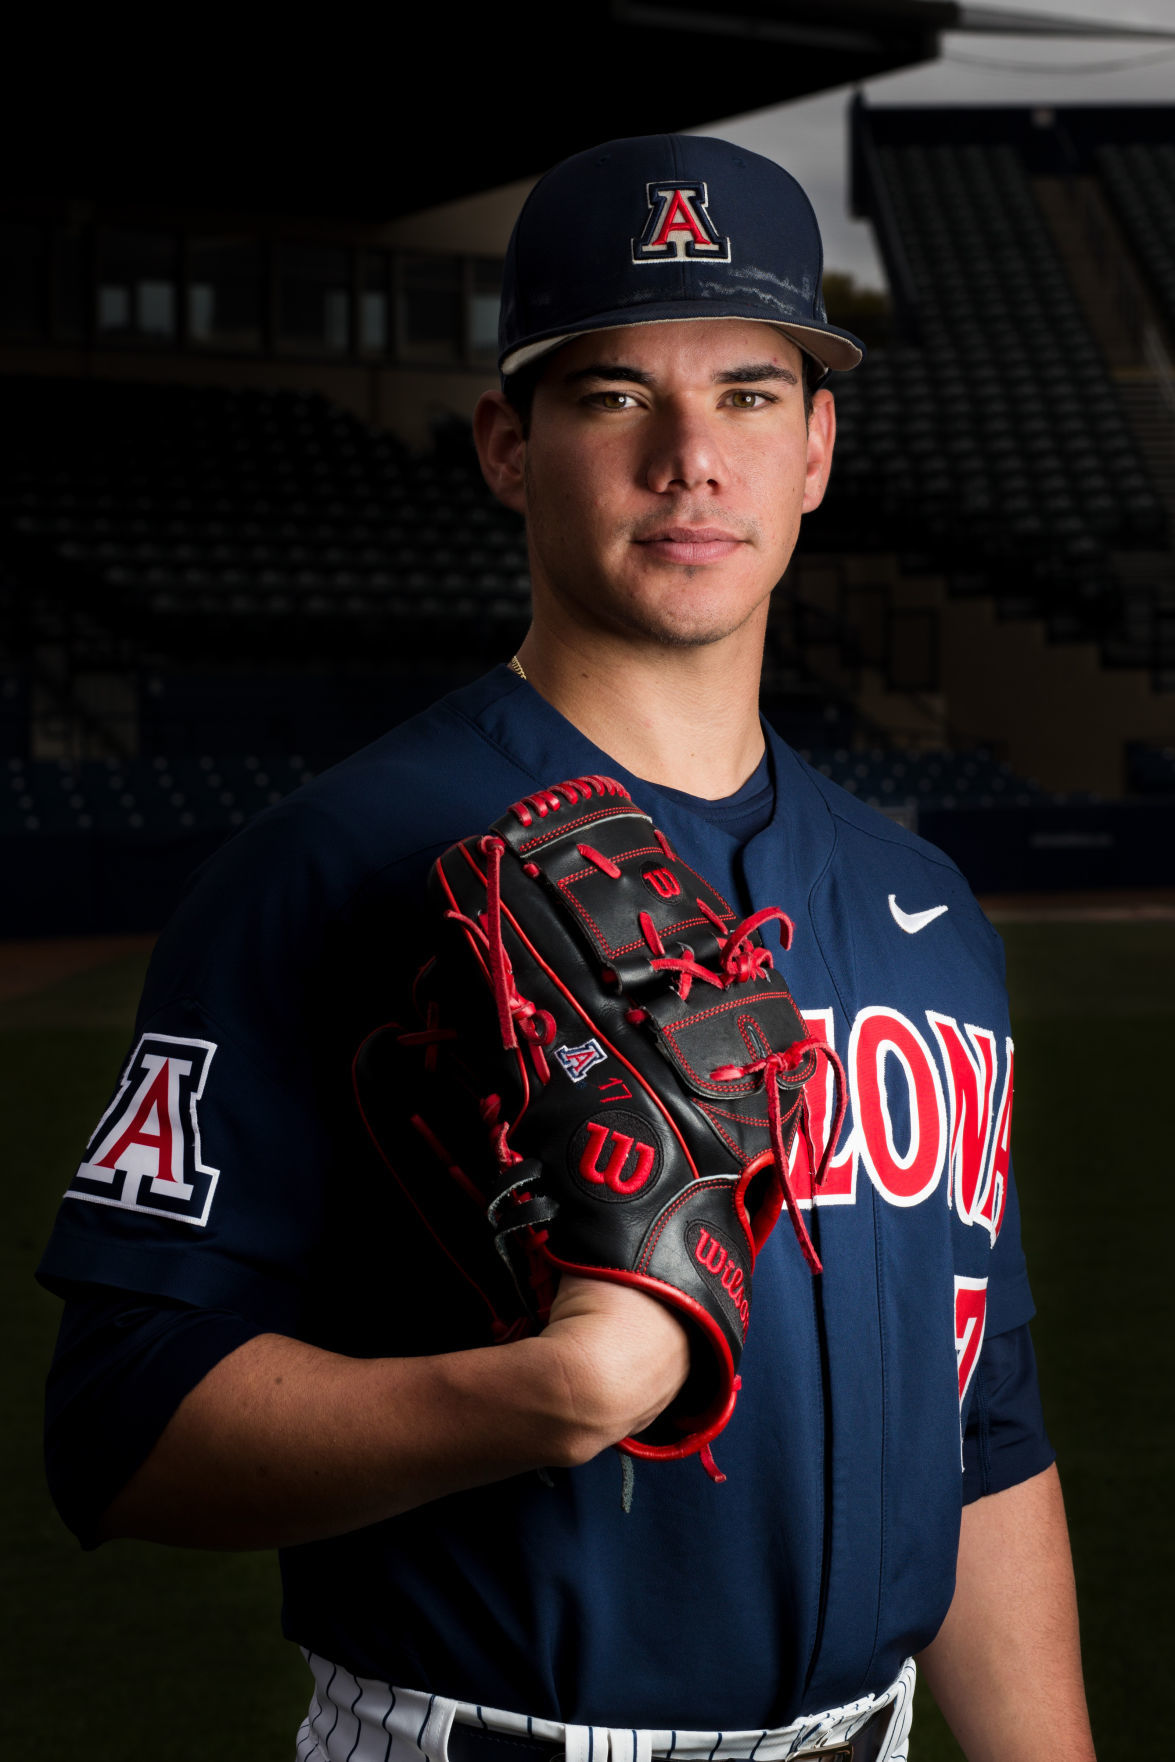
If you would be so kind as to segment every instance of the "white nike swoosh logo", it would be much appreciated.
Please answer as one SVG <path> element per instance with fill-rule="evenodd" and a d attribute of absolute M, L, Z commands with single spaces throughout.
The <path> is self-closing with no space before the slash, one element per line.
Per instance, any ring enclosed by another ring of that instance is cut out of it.
<path fill-rule="evenodd" d="M 908 934 L 914 934 L 920 931 L 949 910 L 948 905 L 944 904 L 929 908 L 919 912 L 907 913 L 898 906 L 895 894 L 891 893 L 888 897 L 888 904 L 895 923 Z"/>

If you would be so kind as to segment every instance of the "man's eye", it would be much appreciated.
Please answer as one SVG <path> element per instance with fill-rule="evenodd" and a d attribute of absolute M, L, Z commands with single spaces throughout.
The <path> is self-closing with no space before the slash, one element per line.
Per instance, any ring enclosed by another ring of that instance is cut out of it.
<path fill-rule="evenodd" d="M 633 407 L 635 403 L 633 395 L 627 392 L 618 390 L 607 390 L 595 394 L 592 400 L 598 407 L 608 410 L 623 410 Z"/>
<path fill-rule="evenodd" d="M 756 409 L 766 403 L 774 401 L 761 392 L 736 389 L 729 394 L 729 400 L 731 407 L 744 410 Z"/>

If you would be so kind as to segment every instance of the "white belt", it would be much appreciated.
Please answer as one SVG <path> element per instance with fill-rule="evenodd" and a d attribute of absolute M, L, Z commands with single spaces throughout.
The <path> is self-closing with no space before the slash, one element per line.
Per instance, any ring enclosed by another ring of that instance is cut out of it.
<path fill-rule="evenodd" d="M 564 1750 L 567 1762 L 652 1762 L 652 1758 L 672 1758 L 674 1762 L 722 1762 L 722 1758 L 754 1758 L 754 1762 L 781 1762 L 802 1752 L 832 1748 L 850 1741 L 874 1713 L 891 1704 L 895 1713 L 878 1762 L 907 1762 L 915 1676 L 915 1662 L 910 1658 L 886 1691 L 773 1730 L 722 1731 L 644 1730 L 573 1725 L 465 1703 L 356 1676 L 317 1655 L 305 1653 L 315 1679 L 315 1692 L 297 1738 L 297 1762 L 422 1762 L 448 1762 L 448 1736 L 455 1721 L 513 1737 L 531 1738 Z"/>

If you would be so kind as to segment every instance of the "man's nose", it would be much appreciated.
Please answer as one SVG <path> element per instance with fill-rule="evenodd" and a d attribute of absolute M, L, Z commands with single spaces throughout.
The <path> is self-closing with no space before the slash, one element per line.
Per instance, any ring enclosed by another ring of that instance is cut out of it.
<path fill-rule="evenodd" d="M 718 487 L 723 480 L 724 470 L 719 439 L 707 414 L 678 407 L 667 407 L 660 412 L 649 434 L 649 449 L 646 466 L 646 481 L 648 488 L 658 493 L 679 489 L 693 491 L 711 485 Z"/>

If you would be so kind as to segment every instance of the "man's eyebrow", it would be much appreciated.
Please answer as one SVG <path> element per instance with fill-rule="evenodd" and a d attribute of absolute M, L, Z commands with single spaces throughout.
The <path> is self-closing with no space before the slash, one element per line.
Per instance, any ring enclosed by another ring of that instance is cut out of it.
<path fill-rule="evenodd" d="M 726 384 L 737 384 L 770 381 L 785 381 L 795 385 L 799 383 L 797 374 L 790 368 L 771 362 L 747 364 L 718 372 L 714 376 L 715 383 Z"/>
<path fill-rule="evenodd" d="M 593 379 L 607 380 L 611 381 L 620 380 L 648 386 L 655 383 L 655 376 L 637 367 L 621 364 L 607 364 L 597 363 L 569 373 L 565 376 L 565 383 L 571 384 Z"/>
<path fill-rule="evenodd" d="M 713 383 L 727 385 L 783 381 L 794 385 L 799 383 L 798 375 L 790 368 L 771 362 L 745 363 L 713 374 Z M 656 376 L 640 368 L 625 364 L 594 363 L 566 374 L 564 382 L 569 385 L 591 380 L 614 382 L 618 381 L 647 386 L 656 385 Z"/>

